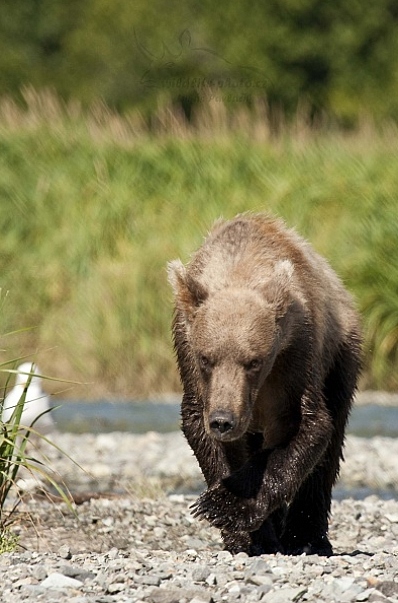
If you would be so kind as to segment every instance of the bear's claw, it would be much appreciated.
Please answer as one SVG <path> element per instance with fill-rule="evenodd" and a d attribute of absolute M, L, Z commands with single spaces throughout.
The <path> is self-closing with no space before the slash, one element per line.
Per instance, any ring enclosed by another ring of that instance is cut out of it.
<path fill-rule="evenodd" d="M 258 507 L 255 499 L 243 499 L 232 494 L 222 486 L 219 485 L 204 492 L 191 507 L 193 516 L 206 519 L 215 527 L 226 530 L 233 531 L 250 532 L 258 529 L 266 517 L 263 507 L 259 516 Z"/>

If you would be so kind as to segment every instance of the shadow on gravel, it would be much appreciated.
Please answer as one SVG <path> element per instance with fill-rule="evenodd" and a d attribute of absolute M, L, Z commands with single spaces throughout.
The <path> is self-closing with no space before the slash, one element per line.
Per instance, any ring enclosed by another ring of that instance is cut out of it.
<path fill-rule="evenodd" d="M 375 553 L 364 551 L 358 550 L 358 549 L 351 552 L 347 552 L 335 553 L 331 556 L 334 557 L 340 557 L 344 556 L 355 557 L 360 555 L 364 555 L 368 557 L 372 557 L 376 554 Z"/>

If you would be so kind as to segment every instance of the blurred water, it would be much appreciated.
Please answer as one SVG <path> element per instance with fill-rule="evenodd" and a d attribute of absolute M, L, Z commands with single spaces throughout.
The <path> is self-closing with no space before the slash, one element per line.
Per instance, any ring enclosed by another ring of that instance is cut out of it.
<path fill-rule="evenodd" d="M 59 430 L 76 433 L 99 433 L 117 431 L 126 431 L 138 434 L 153 431 L 164 433 L 180 429 L 180 399 L 166 403 L 149 401 L 135 402 L 119 402 L 101 401 L 93 402 L 59 401 L 60 408 L 54 409 L 53 416 Z M 351 415 L 347 432 L 362 437 L 371 437 L 379 435 L 393 437 L 398 437 L 398 407 L 390 407 L 371 404 L 355 407 Z M 334 499 L 340 500 L 349 497 L 360 500 L 370 495 L 374 494 L 383 499 L 398 499 L 398 490 L 373 490 L 368 488 L 350 489 L 337 485 L 334 489 L 333 494 Z"/>
<path fill-rule="evenodd" d="M 60 408 L 53 410 L 53 416 L 59 430 L 77 433 L 96 433 L 116 431 L 125 431 L 133 433 L 144 433 L 148 431 L 155 431 L 163 433 L 178 430 L 180 426 L 180 403 L 178 399 L 168 403 L 147 401 L 137 402 L 112 402 L 108 401 L 88 402 L 80 402 L 64 400 L 59 402 Z M 398 437 L 398 407 L 388 407 L 372 404 L 355 407 L 351 415 L 347 432 L 362 437 L 372 437 L 378 435 L 393 437 Z"/>
<path fill-rule="evenodd" d="M 385 500 L 398 500 L 398 490 L 394 489 L 382 490 L 384 489 L 374 489 L 366 487 L 358 488 L 348 488 L 344 486 L 340 486 L 339 484 L 333 488 L 333 499 L 340 501 L 348 498 L 352 498 L 356 500 L 363 500 L 369 496 L 376 496 L 380 499 Z"/>
<path fill-rule="evenodd" d="M 390 437 L 398 437 L 398 406 L 380 406 L 373 404 L 354 407 L 348 426 L 348 432 L 361 437 L 373 437 L 378 435 Z"/>
<path fill-rule="evenodd" d="M 64 401 L 58 402 L 59 408 L 54 409 L 52 415 L 59 430 L 77 433 L 100 433 L 116 431 L 120 431 L 140 434 L 150 431 L 156 431 L 162 433 L 178 430 L 180 426 L 180 405 L 179 401 L 166 403 L 146 401 L 138 402 L 113 402 L 101 400 L 93 402 Z"/>

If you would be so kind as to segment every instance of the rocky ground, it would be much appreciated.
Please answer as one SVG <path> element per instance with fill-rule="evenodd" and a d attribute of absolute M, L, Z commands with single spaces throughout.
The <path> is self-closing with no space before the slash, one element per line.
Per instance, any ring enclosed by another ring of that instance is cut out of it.
<path fill-rule="evenodd" d="M 336 495 L 343 499 L 334 501 L 329 535 L 335 550 L 333 557 L 265 555 L 253 559 L 241 554 L 233 557 L 223 550 L 218 531 L 192 517 L 188 508 L 204 485 L 198 467 L 181 433 L 137 435 L 116 433 L 95 435 L 54 434 L 51 438 L 60 449 L 41 443 L 31 456 L 40 457 L 53 469 L 52 477 L 64 480 L 76 502 L 71 505 L 41 497 L 29 476 L 18 485 L 27 491 L 14 516 L 13 532 L 19 536 L 18 551 L 0 555 L 0 601 L 18 603 L 23 601 L 89 603 L 208 603 L 248 601 L 270 603 L 301 602 L 398 601 L 398 441 L 386 438 L 361 439 L 351 436 L 347 439 L 346 458 Z M 363 488 L 379 489 L 387 499 L 372 494 L 360 500 L 351 497 Z M 68 452 L 74 463 L 63 453 Z"/>

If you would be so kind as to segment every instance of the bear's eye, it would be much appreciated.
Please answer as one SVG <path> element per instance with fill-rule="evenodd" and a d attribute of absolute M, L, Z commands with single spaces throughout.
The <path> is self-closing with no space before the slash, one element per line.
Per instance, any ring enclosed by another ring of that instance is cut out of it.
<path fill-rule="evenodd" d="M 246 363 L 244 365 L 246 371 L 254 373 L 259 371 L 261 368 L 263 363 L 261 359 L 259 358 L 253 358 L 253 359 Z"/>
<path fill-rule="evenodd" d="M 200 368 L 203 372 L 208 373 L 211 371 L 212 367 L 212 363 L 210 359 L 206 356 L 204 355 L 200 355 L 199 358 L 199 364 Z"/>

